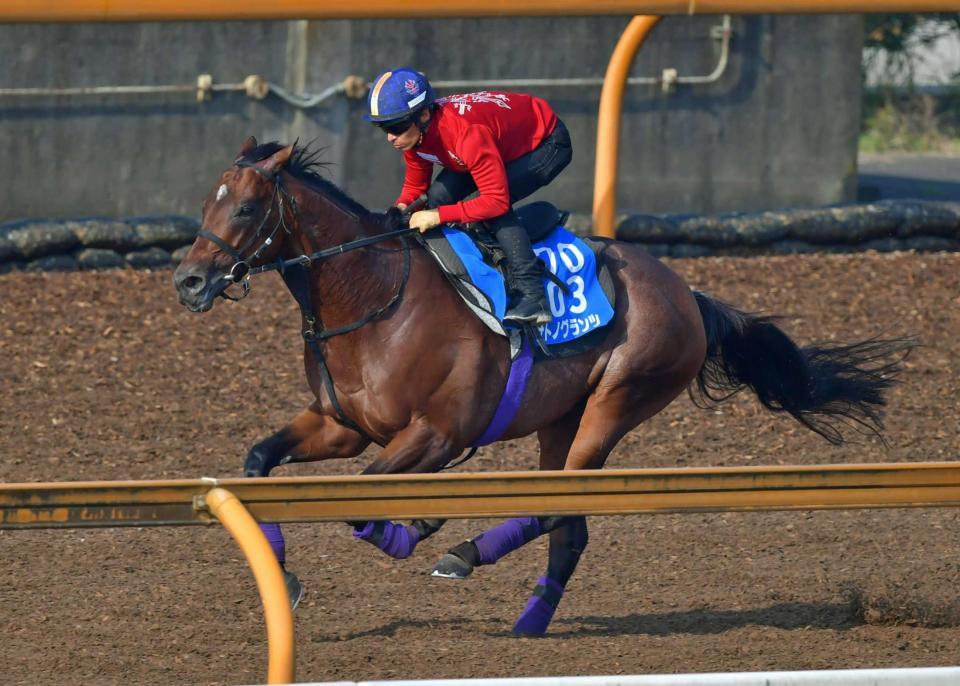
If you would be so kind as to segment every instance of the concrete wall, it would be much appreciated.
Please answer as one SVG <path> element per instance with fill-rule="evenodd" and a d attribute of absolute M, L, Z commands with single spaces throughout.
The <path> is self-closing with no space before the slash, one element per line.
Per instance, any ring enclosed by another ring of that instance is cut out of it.
<path fill-rule="evenodd" d="M 718 82 L 705 86 L 682 86 L 669 96 L 652 87 L 631 87 L 626 98 L 622 130 L 619 199 L 624 210 L 655 212 L 711 212 L 832 203 L 854 199 L 859 120 L 861 23 L 860 17 L 735 17 L 733 48 L 727 71 Z M 229 23 L 0 26 L 0 89 L 15 87 L 193 83 L 199 73 L 212 73 L 218 82 L 238 82 L 254 72 L 295 91 L 319 92 L 352 73 L 370 78 L 383 69 L 401 64 L 415 65 L 434 79 L 601 77 L 627 17 L 592 18 Z M 402 175 L 402 161 L 360 117 L 362 104 L 340 96 L 315 109 L 298 110 L 273 97 L 258 103 L 240 94 L 216 94 L 211 102 L 198 104 L 190 94 L 173 95 L 21 98 L 0 95 L 0 221 L 20 217 L 126 216 L 171 213 L 197 215 L 200 201 L 250 133 L 263 140 L 315 140 L 326 149 L 330 177 L 366 205 L 382 208 L 394 198 Z M 575 211 L 590 211 L 598 103 L 598 87 L 530 89 L 550 100 L 573 133 L 574 163 L 541 195 Z M 667 66 L 682 74 L 708 74 L 715 66 L 720 46 L 708 36 L 719 17 L 665 19 L 639 57 L 633 74 L 654 75 Z"/>

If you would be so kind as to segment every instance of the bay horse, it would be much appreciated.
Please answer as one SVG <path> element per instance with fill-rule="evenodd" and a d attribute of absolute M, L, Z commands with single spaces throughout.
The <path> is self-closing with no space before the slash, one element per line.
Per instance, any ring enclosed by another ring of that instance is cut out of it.
<path fill-rule="evenodd" d="M 201 230 L 173 277 L 180 302 L 193 312 L 206 311 L 237 282 L 247 291 L 250 272 L 278 270 L 301 309 L 306 378 L 316 399 L 284 427 L 250 449 L 245 462 L 246 476 L 265 476 L 278 465 L 357 456 L 372 442 L 383 448 L 362 473 L 438 472 L 474 443 L 492 421 L 511 369 L 509 343 L 473 315 L 412 231 L 402 229 L 395 210 L 382 214 L 368 211 L 318 174 L 317 154 L 304 147 L 274 143 L 259 145 L 251 136 L 232 165 L 223 172 L 203 203 Z M 688 287 L 678 275 L 637 246 L 608 239 L 600 256 L 612 275 L 617 311 L 597 347 L 571 357 L 539 360 L 532 368 L 523 403 L 499 440 L 538 433 L 541 470 L 599 469 L 623 435 L 662 410 L 686 388 L 701 404 L 723 400 L 746 386 L 769 411 L 785 412 L 832 443 L 844 441 L 843 425 L 880 434 L 885 393 L 912 344 L 909 339 L 869 340 L 849 345 L 798 346 L 770 317 L 743 312 Z M 549 534 L 548 565 L 513 630 L 519 634 L 544 634 L 588 540 L 585 517 L 515 518 L 451 549 L 436 566 L 434 575 L 463 579 L 477 566 L 491 563 L 542 534 Z M 438 530 L 443 521 L 421 520 L 406 526 L 391 522 L 352 522 L 354 534 L 397 558 L 409 556 L 418 542 Z M 263 524 L 281 564 L 286 561 L 279 525 Z M 292 604 L 303 594 L 296 577 L 284 569 Z"/>

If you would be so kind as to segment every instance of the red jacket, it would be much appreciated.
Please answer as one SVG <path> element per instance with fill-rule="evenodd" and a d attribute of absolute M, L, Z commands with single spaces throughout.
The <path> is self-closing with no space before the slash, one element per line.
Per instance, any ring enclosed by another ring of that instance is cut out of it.
<path fill-rule="evenodd" d="M 441 222 L 466 222 L 487 220 L 503 215 L 511 207 L 504 165 L 532 151 L 555 129 L 557 117 L 546 101 L 529 95 L 488 91 L 439 98 L 420 145 L 404 153 L 406 172 L 402 191 L 396 203 L 408 205 L 429 187 L 435 163 L 454 171 L 470 173 L 480 194 L 475 198 L 438 208 Z"/>

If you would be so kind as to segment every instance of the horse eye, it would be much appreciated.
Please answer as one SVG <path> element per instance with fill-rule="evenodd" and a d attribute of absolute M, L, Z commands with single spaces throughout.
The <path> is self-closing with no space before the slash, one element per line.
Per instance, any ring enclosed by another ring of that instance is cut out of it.
<path fill-rule="evenodd" d="M 250 203 L 243 203 L 236 208 L 235 215 L 238 217 L 249 217 L 253 215 L 256 209 L 254 205 Z"/>

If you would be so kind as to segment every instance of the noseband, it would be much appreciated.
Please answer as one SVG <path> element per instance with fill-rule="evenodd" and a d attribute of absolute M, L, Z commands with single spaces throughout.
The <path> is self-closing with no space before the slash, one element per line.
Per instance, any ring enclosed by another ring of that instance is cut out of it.
<path fill-rule="evenodd" d="M 240 161 L 234 166 L 252 169 L 273 184 L 273 191 L 268 208 L 255 233 L 239 248 L 235 248 L 217 235 L 203 229 L 198 230 L 198 235 L 214 243 L 224 252 L 234 258 L 235 262 L 222 278 L 233 283 L 241 283 L 242 291 L 239 297 L 231 296 L 225 292 L 220 293 L 221 297 L 236 301 L 244 298 L 250 292 L 249 277 L 252 263 L 259 259 L 272 244 L 278 232 L 282 228 L 289 234 L 290 230 L 286 222 L 285 202 L 289 202 L 295 218 L 297 214 L 296 200 L 283 186 L 280 175 L 275 172 L 268 172 L 250 162 Z M 271 232 L 248 258 L 243 256 L 261 235 L 276 205 L 279 214 Z"/>

